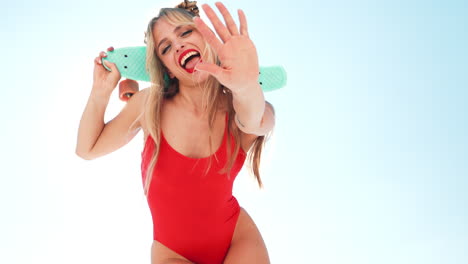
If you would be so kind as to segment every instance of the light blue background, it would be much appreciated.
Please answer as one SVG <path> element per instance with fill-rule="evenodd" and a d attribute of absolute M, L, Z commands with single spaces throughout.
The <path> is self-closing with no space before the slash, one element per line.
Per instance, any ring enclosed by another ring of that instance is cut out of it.
<path fill-rule="evenodd" d="M 239 175 L 235 188 L 237 198 L 255 220 L 264 237 L 273 263 L 360 263 L 457 264 L 468 263 L 468 179 L 468 109 L 467 105 L 468 93 L 468 3 L 464 1 L 253 1 L 224 1 L 231 12 L 241 7 L 247 15 L 250 34 L 258 50 L 261 65 L 283 65 L 288 73 L 288 87 L 265 96 L 275 106 L 277 122 L 274 134 L 267 147 L 262 165 L 262 174 L 266 189 L 259 191 L 245 170 Z M 74 155 L 77 127 L 91 87 L 94 56 L 111 45 L 118 47 L 143 45 L 143 33 L 149 20 L 161 7 L 173 5 L 179 1 L 58 1 L 11 1 L 2 4 L 3 14 L 0 18 L 2 62 L 0 68 L 2 79 L 0 176 L 0 263 L 148 263 L 152 234 L 151 218 L 142 192 L 139 165 L 142 139 L 141 135 L 121 150 L 95 161 L 82 161 Z M 105 118 L 111 119 L 123 106 L 114 95 Z"/>

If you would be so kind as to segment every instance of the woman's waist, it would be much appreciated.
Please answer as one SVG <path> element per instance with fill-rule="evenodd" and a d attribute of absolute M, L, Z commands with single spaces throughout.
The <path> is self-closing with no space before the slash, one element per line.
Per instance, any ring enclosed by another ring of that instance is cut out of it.
<path fill-rule="evenodd" d="M 152 213 L 156 213 L 163 214 L 168 213 L 177 214 L 198 215 L 202 214 L 213 215 L 220 214 L 224 212 L 228 212 L 233 210 L 237 210 L 239 206 L 237 199 L 231 194 L 227 195 L 194 197 L 179 195 L 174 195 L 151 197 L 147 200 Z"/>
<path fill-rule="evenodd" d="M 213 223 L 226 221 L 236 214 L 240 209 L 239 203 L 235 197 L 231 195 L 231 198 L 227 200 L 203 200 L 186 198 L 188 199 L 164 200 L 165 199 L 148 201 L 148 203 L 153 219 L 154 224 L 158 223 L 163 226 L 171 225 L 172 223 L 176 223 L 183 225 L 187 219 L 195 221 L 208 221 Z"/>
<path fill-rule="evenodd" d="M 154 208 L 151 210 L 155 237 L 182 237 L 194 235 L 194 237 L 205 236 L 214 231 L 212 230 L 217 230 L 211 239 L 214 239 L 218 236 L 223 236 L 223 230 L 230 229 L 235 222 L 241 210 L 239 205 L 236 201 L 230 205 L 220 208 L 201 207 L 193 208 Z"/>

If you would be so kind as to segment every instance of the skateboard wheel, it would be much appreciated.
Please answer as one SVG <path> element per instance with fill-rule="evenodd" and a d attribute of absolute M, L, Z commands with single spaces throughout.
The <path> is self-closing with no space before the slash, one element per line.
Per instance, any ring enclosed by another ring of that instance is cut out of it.
<path fill-rule="evenodd" d="M 137 81 L 129 79 L 128 79 L 121 81 L 119 84 L 119 97 L 121 101 L 127 102 L 130 98 L 132 96 L 139 91 L 139 85 Z"/>

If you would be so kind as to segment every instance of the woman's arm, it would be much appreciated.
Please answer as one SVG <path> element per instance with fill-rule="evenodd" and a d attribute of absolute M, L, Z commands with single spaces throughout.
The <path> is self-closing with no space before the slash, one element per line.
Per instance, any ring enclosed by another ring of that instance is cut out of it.
<path fill-rule="evenodd" d="M 258 82 L 259 67 L 258 62 L 258 58 L 255 46 L 249 37 L 246 16 L 242 10 L 238 10 L 240 25 L 238 30 L 238 28 L 229 12 L 223 4 L 218 2 L 216 4 L 226 23 L 225 26 L 221 21 L 210 6 L 205 4 L 202 7 L 215 28 L 219 38 L 214 33 L 199 17 L 193 18 L 197 28 L 207 41 L 217 52 L 221 65 L 204 62 L 199 63 L 194 67 L 198 70 L 207 72 L 214 76 L 221 84 L 230 89 L 233 95 L 233 103 L 236 113 L 235 121 L 238 126 L 244 133 L 260 136 L 264 135 L 271 131 L 274 125 L 274 114 L 272 106 L 265 102 L 263 92 Z"/>
<path fill-rule="evenodd" d="M 275 124 L 274 108 L 270 103 L 264 100 L 263 92 L 259 86 L 258 88 L 248 89 L 242 92 L 233 93 L 233 105 L 236 113 L 235 117 L 235 121 L 240 130 L 247 134 L 251 134 L 259 136 L 265 135 L 272 130 Z"/>
<path fill-rule="evenodd" d="M 86 106 L 81 118 L 78 130 L 78 135 L 76 149 L 76 154 L 84 159 L 92 159 L 90 154 L 98 138 L 102 131 L 105 126 L 104 121 L 104 114 L 108 104 L 109 96 L 93 93 L 95 90 L 94 86 Z"/>
<path fill-rule="evenodd" d="M 107 55 L 102 51 L 99 56 L 95 58 L 94 63 L 93 87 L 79 125 L 76 149 L 76 154 L 84 159 L 93 159 L 104 155 L 114 151 L 129 142 L 136 134 L 140 127 L 139 117 L 142 110 L 143 103 L 146 96 L 146 91 L 142 91 L 134 95 L 127 103 L 121 112 L 112 120 L 106 124 L 104 122 L 104 116 L 109 100 L 111 94 L 121 77 L 120 73 L 114 64 L 106 61 L 106 65 L 113 71 L 108 71 L 101 65 L 101 59 Z"/>
<path fill-rule="evenodd" d="M 109 99 L 97 96 L 92 94 L 89 99 L 81 119 L 78 133 L 78 137 L 76 149 L 76 154 L 82 158 L 88 160 L 103 156 L 112 152 L 120 148 L 130 142 L 138 132 L 141 127 L 140 119 L 147 93 L 147 88 L 133 95 L 119 114 L 105 125 L 104 120 L 104 113 Z"/>

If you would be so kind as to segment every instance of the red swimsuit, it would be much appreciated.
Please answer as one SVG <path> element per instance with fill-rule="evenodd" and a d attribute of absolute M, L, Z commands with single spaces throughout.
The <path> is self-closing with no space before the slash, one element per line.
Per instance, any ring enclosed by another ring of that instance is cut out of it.
<path fill-rule="evenodd" d="M 218 171 L 223 168 L 227 161 L 227 128 L 226 124 L 222 143 L 218 150 L 210 157 L 198 159 L 186 157 L 171 147 L 161 132 L 161 141 L 159 157 L 155 167 L 149 192 L 147 198 L 153 221 L 153 238 L 172 250 L 193 262 L 200 264 L 213 264 L 222 263 L 229 248 L 240 210 L 240 206 L 232 193 L 233 182 L 244 163 L 247 154 L 241 148 L 231 171 L 230 180 L 226 174 L 219 174 Z M 142 154 L 142 161 L 141 168 L 144 184 L 147 169 L 155 147 L 152 137 L 148 136 Z M 213 157 L 210 170 L 204 175 L 210 158 Z M 231 150 L 234 150 L 234 138 L 231 134 Z"/>

